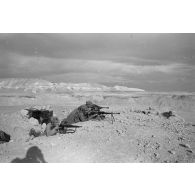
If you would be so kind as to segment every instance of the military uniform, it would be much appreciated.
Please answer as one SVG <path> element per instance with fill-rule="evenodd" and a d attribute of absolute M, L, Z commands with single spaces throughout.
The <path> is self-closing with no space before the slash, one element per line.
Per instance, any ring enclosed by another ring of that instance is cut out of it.
<path fill-rule="evenodd" d="M 86 104 L 80 106 L 74 110 L 63 120 L 62 120 L 61 124 L 71 124 L 79 122 L 83 122 L 88 120 L 91 112 L 91 108 L 90 104 L 91 105 L 89 101 L 87 101 Z"/>

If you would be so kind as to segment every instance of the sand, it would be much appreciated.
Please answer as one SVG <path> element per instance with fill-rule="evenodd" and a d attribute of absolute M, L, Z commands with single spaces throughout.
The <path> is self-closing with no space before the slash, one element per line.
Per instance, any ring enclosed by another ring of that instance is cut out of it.
<path fill-rule="evenodd" d="M 86 93 L 68 94 L 64 94 L 44 93 L 31 95 L 21 93 L 6 93 L 4 92 L 0 94 L 0 129 L 11 135 L 11 141 L 0 145 L 0 162 L 4 162 L 8 163 L 14 160 L 20 162 L 43 162 L 42 158 L 46 162 L 66 162 L 73 163 L 77 162 L 81 163 L 90 162 L 96 163 L 109 162 L 125 163 L 134 162 L 195 162 L 195 98 L 194 94 L 168 93 L 149 93 L 145 92 L 139 93 L 121 93 L 115 94 L 111 93 L 107 94 L 90 92 Z M 29 120 L 21 116 L 21 109 L 34 105 L 51 105 L 56 115 L 61 119 L 65 118 L 72 110 L 87 100 L 91 100 L 102 106 L 110 106 L 109 111 L 120 112 L 120 115 L 115 115 L 115 121 L 112 125 L 111 117 L 107 116 L 105 120 L 101 121 L 89 121 L 76 124 L 83 126 L 77 129 L 75 133 L 60 134 L 50 137 L 39 137 L 32 140 L 28 140 L 28 133 L 33 124 L 29 124 Z M 173 111 L 175 115 L 167 119 L 160 114 L 166 111 Z M 29 149 L 35 147 L 39 149 L 34 151 L 31 157 L 27 157 Z M 150 108 L 150 114 L 146 113 Z"/>

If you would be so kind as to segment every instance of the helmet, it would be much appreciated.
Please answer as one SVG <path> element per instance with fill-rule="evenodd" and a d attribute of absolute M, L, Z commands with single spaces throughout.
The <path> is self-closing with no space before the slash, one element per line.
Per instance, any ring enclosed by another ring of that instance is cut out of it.
<path fill-rule="evenodd" d="M 51 123 L 56 126 L 57 125 L 59 124 L 59 120 L 58 117 L 54 116 L 52 116 L 51 119 Z"/>
<path fill-rule="evenodd" d="M 94 104 L 90 101 L 86 101 L 86 105 L 88 106 L 92 106 Z"/>

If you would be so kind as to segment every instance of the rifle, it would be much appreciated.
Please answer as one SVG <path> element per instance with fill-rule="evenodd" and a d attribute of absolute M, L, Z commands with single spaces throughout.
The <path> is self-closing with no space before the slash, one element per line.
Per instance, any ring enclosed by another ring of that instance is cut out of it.
<path fill-rule="evenodd" d="M 59 132 L 62 133 L 66 133 L 68 128 L 75 128 L 74 132 L 77 130 L 75 129 L 82 127 L 82 126 L 75 125 L 67 124 L 60 124 L 59 128 Z"/>
<path fill-rule="evenodd" d="M 96 114 L 98 116 L 102 116 L 110 114 L 111 115 L 112 125 L 114 120 L 115 122 L 114 114 L 119 114 L 121 113 L 111 112 L 97 111 L 95 111 L 91 113 L 92 115 Z"/>

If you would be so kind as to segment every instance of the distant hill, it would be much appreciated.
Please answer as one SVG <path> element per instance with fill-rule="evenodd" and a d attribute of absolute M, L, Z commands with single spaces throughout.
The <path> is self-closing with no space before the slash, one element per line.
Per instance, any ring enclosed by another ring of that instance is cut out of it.
<path fill-rule="evenodd" d="M 55 92 L 78 91 L 125 91 L 135 91 L 142 92 L 145 90 L 134 88 L 129 88 L 124 86 L 120 86 L 108 87 L 104 85 L 97 84 L 83 83 L 66 83 L 60 82 L 62 83 L 55 83 L 40 79 L 16 79 L 12 78 L 14 79 L 1 79 L 0 82 L 0 89 L 22 89 L 25 91 L 32 91 L 33 93 L 44 92 Z"/>

